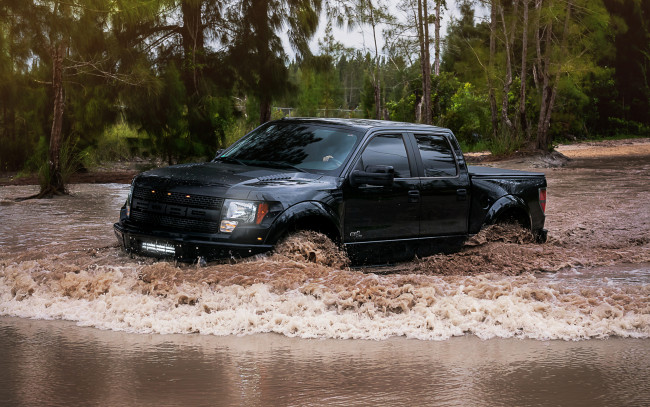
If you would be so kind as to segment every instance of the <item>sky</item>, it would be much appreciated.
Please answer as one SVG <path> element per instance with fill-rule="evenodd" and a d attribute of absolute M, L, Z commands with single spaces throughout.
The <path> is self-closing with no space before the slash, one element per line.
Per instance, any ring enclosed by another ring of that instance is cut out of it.
<path fill-rule="evenodd" d="M 374 46 L 371 26 L 356 27 L 350 31 L 346 27 L 340 28 L 333 24 L 333 32 L 335 39 L 347 47 L 369 51 L 374 53 Z M 310 44 L 311 51 L 315 54 L 320 54 L 318 40 L 324 39 L 327 23 L 327 17 L 324 11 L 321 15 L 319 27 Z M 458 15 L 458 11 L 455 1 L 448 1 L 448 10 L 444 10 L 442 19 L 441 36 L 446 35 L 447 26 L 450 20 L 453 15 Z M 402 11 L 398 10 L 394 3 L 390 3 L 389 8 L 395 17 L 403 21 L 407 20 Z M 287 53 L 290 59 L 294 59 L 295 53 L 291 47 L 287 38 L 284 35 L 282 39 Z M 383 26 L 378 31 L 378 47 L 381 53 L 384 45 L 383 36 L 381 32 Z M 433 24 L 431 27 L 431 35 L 433 35 Z"/>

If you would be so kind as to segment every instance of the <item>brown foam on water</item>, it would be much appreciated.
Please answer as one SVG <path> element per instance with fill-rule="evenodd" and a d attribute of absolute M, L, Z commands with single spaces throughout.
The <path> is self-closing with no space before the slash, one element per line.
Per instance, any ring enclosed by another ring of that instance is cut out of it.
<path fill-rule="evenodd" d="M 0 314 L 34 318 L 62 318 L 97 327 L 138 332 L 179 333 L 195 332 L 218 335 L 275 332 L 291 336 L 311 337 L 379 339 L 397 335 L 425 339 L 441 339 L 471 333 L 483 338 L 512 337 L 578 339 L 609 336 L 650 337 L 650 284 L 612 285 L 607 280 L 583 287 L 539 278 L 534 272 L 553 270 L 570 270 L 577 266 L 589 267 L 627 260 L 650 261 L 650 252 L 647 245 L 625 250 L 579 249 L 527 243 L 519 231 L 498 233 L 493 229 L 485 231 L 459 253 L 435 256 L 399 265 L 390 270 L 381 269 L 382 274 L 354 269 L 329 267 L 322 264 L 292 260 L 282 252 L 233 264 L 210 264 L 204 267 L 127 256 L 115 247 L 65 253 L 26 260 L 27 254 L 0 261 Z"/>

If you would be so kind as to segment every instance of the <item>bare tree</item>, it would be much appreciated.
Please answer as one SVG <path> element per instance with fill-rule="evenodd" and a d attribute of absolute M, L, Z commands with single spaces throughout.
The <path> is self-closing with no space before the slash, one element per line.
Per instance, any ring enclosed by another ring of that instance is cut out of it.
<path fill-rule="evenodd" d="M 527 120 L 526 109 L 526 97 L 527 99 L 526 90 L 527 74 L 528 28 L 528 20 L 529 0 L 523 0 L 523 15 L 522 38 L 521 72 L 520 77 L 519 111 L 519 127 L 525 135 L 527 143 L 530 141 L 530 132 Z"/>
<path fill-rule="evenodd" d="M 417 0 L 417 23 L 418 39 L 420 51 L 420 62 L 422 78 L 422 96 L 420 108 L 420 122 L 427 124 L 431 124 L 432 119 L 431 98 L 431 74 L 430 51 L 429 22 L 428 5 L 427 0 Z"/>
<path fill-rule="evenodd" d="M 549 19 L 544 28 L 545 35 L 544 44 L 545 48 L 543 62 L 538 68 L 542 78 L 542 92 L 537 130 L 537 149 L 547 151 L 551 141 L 549 136 L 549 132 L 551 115 L 554 105 L 561 72 L 562 59 L 566 57 L 567 49 L 567 43 L 569 32 L 569 23 L 571 18 L 572 0 L 568 0 L 566 7 L 566 11 L 563 31 L 561 41 L 559 57 L 560 60 L 554 61 L 555 68 L 553 66 L 551 59 L 552 50 L 554 46 L 551 38 L 553 19 Z M 539 37 L 540 33 L 538 29 L 537 36 L 537 42 L 540 42 Z M 550 80 L 554 70 L 555 69 L 554 79 Z M 549 7 L 552 7 L 553 1 L 551 0 Z M 538 55 L 538 61 L 542 59 Z"/>
<path fill-rule="evenodd" d="M 60 154 L 62 142 L 62 128 L 64 108 L 63 67 L 64 54 L 67 49 L 66 43 L 62 39 L 56 43 L 51 45 L 52 70 L 53 106 L 53 118 L 50 138 L 48 158 L 49 176 L 49 182 L 42 186 L 39 196 L 58 194 L 62 194 L 66 192 L 65 185 L 62 175 Z"/>
<path fill-rule="evenodd" d="M 510 136 L 514 136 L 514 126 L 509 116 L 509 96 L 510 88 L 513 82 L 512 71 L 512 50 L 514 39 L 515 24 L 517 20 L 517 16 L 518 0 L 514 0 L 514 9 L 512 15 L 511 27 L 509 29 L 508 27 L 504 13 L 504 8 L 502 4 L 498 4 L 497 7 L 501 18 L 503 34 L 503 41 L 505 48 L 505 75 L 503 89 L 501 115 L 503 126 L 503 131 L 507 131 Z"/>
<path fill-rule="evenodd" d="M 490 12 L 490 21 L 489 25 L 490 29 L 489 56 L 488 68 L 486 71 L 488 90 L 488 96 L 491 114 L 492 132 L 492 138 L 496 139 L 498 132 L 499 124 L 495 92 L 494 78 L 496 51 L 496 36 L 497 14 L 497 0 L 489 0 Z"/>
<path fill-rule="evenodd" d="M 440 40 L 441 18 L 441 6 L 442 0 L 434 0 L 436 5 L 435 10 L 435 37 L 434 52 L 434 75 L 439 77 L 440 71 Z"/>
<path fill-rule="evenodd" d="M 367 20 L 372 29 L 374 46 L 375 51 L 374 58 L 373 82 L 375 106 L 375 119 L 381 119 L 382 106 L 381 101 L 381 85 L 379 63 L 379 55 L 377 39 L 377 31 L 379 22 L 377 18 L 378 9 L 377 11 L 371 0 L 367 0 L 368 20 Z"/>

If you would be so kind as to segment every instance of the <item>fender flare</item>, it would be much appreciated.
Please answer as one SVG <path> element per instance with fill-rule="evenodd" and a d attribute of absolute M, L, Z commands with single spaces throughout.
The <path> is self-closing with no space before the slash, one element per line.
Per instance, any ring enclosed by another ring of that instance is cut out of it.
<path fill-rule="evenodd" d="M 265 242 L 268 244 L 275 244 L 289 231 L 293 229 L 311 229 L 308 227 L 302 227 L 299 223 L 310 218 L 314 221 L 313 230 L 321 231 L 336 241 L 341 241 L 341 223 L 338 214 L 330 207 L 318 201 L 305 201 L 291 206 L 279 215 L 274 221 L 271 226 Z"/>
<path fill-rule="evenodd" d="M 511 195 L 507 195 L 500 198 L 492 204 L 487 213 L 484 221 L 483 226 L 495 224 L 505 213 L 512 212 L 523 214 L 526 218 L 527 225 L 523 225 L 530 229 L 531 227 L 531 219 L 529 210 L 524 200 L 519 197 Z"/>

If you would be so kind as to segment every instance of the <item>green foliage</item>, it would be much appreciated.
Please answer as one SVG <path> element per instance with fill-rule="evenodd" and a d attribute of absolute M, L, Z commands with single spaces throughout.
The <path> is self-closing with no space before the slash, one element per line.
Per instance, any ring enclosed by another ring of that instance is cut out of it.
<path fill-rule="evenodd" d="M 299 79 L 300 77 L 297 115 L 302 116 L 329 117 L 335 117 L 343 102 L 342 91 L 338 73 L 333 63 L 332 57 L 324 55 L 322 56 L 313 57 L 302 63 L 299 69 Z"/>
<path fill-rule="evenodd" d="M 364 115 L 364 118 L 374 118 L 375 104 L 374 91 L 374 87 L 370 73 L 366 72 L 363 78 L 363 87 L 361 93 L 360 107 Z"/>
<path fill-rule="evenodd" d="M 466 153 L 481 152 L 490 151 L 492 147 L 491 143 L 486 140 L 479 140 L 479 141 L 468 144 L 460 141 L 461 150 Z"/>
<path fill-rule="evenodd" d="M 225 141 L 223 146 L 224 148 L 229 146 L 252 130 L 257 126 L 243 119 L 240 119 L 235 122 L 227 129 Z"/>
<path fill-rule="evenodd" d="M 321 0 L 276 0 L 274 1 L 259 1 L 241 2 L 238 7 L 229 8 L 231 27 L 239 34 L 229 43 L 230 62 L 238 74 L 240 82 L 247 91 L 259 100 L 259 119 L 263 122 L 270 119 L 272 101 L 294 90 L 289 79 L 288 69 L 285 63 L 286 55 L 279 35 L 283 32 L 299 56 L 308 56 L 312 53 L 309 48 L 309 40 L 316 31 L 321 4 Z"/>
<path fill-rule="evenodd" d="M 409 94 L 408 96 L 404 97 L 397 101 L 387 101 L 386 106 L 389 112 L 390 120 L 406 122 L 415 122 L 415 106 L 416 98 L 415 94 Z"/>
<path fill-rule="evenodd" d="M 489 149 L 493 155 L 498 156 L 506 156 L 518 150 L 522 147 L 524 143 L 524 139 L 520 136 L 513 136 L 509 134 L 505 133 L 500 133 L 489 142 Z"/>
<path fill-rule="evenodd" d="M 84 164 L 88 166 L 96 165 L 104 162 L 128 160 L 134 157 L 134 155 L 138 155 L 139 136 L 137 130 L 132 126 L 126 123 L 122 122 L 106 128 L 98 142 L 96 148 L 87 148 Z"/>
<path fill-rule="evenodd" d="M 77 148 L 77 141 L 67 139 L 63 141 L 61 146 L 60 155 L 61 176 L 63 183 L 67 185 L 72 175 L 80 170 L 83 166 L 84 156 L 85 154 Z M 40 161 L 38 171 L 39 182 L 42 190 L 46 189 L 48 185 L 52 185 L 52 179 L 53 174 L 50 173 L 50 166 L 47 157 L 47 151 L 46 149 L 45 157 L 41 156 L 36 159 Z"/>
<path fill-rule="evenodd" d="M 32 153 L 29 158 L 26 162 L 23 171 L 27 173 L 37 173 L 41 171 L 41 167 L 44 166 L 47 161 L 47 157 L 48 153 L 49 145 L 47 138 L 43 136 L 39 138 L 39 139 Z"/>
<path fill-rule="evenodd" d="M 614 136 L 623 136 L 627 137 L 631 136 L 642 137 L 650 137 L 650 125 L 645 123 L 641 123 L 636 121 L 631 120 L 627 120 L 615 117 L 609 117 L 608 121 L 610 125 L 609 127 L 616 130 L 616 132 L 609 135 Z"/>
<path fill-rule="evenodd" d="M 381 81 L 381 102 L 392 120 L 413 122 L 423 90 L 416 41 L 393 27 L 408 27 L 408 20 L 376 34 L 384 37 L 384 57 L 364 49 L 347 49 L 334 37 L 330 23 L 320 44 L 320 55 L 312 55 L 307 45 L 316 28 L 321 0 L 283 0 L 224 3 L 201 0 L 170 1 L 46 0 L 0 2 L 0 65 L 0 170 L 38 170 L 46 160 L 53 117 L 51 46 L 61 39 L 67 40 L 64 76 L 65 102 L 62 139 L 75 139 L 73 151 L 83 151 L 84 165 L 139 156 L 159 156 L 170 162 L 209 158 L 257 126 L 266 106 L 274 119 L 287 115 L 361 117 L 375 117 L 374 77 Z M 558 85 L 549 130 L 552 137 L 568 139 L 650 135 L 650 2 L 634 0 L 572 0 L 566 45 L 562 48 L 567 2 L 541 2 L 540 34 L 550 25 L 549 88 Z M 450 19 L 444 44 L 441 75 L 431 77 L 433 124 L 449 127 L 469 150 L 490 147 L 499 155 L 521 148 L 526 138 L 518 112 L 522 43 L 522 4 L 502 3 L 507 23 L 513 21 L 512 81 L 507 95 L 504 90 L 506 58 L 502 21 L 496 24 L 496 52 L 490 69 L 489 3 L 485 20 L 476 19 L 476 3 L 462 1 L 458 17 Z M 528 33 L 526 120 L 534 140 L 540 118 L 543 73 L 536 54 L 535 29 L 537 13 L 530 1 Z M 366 1 L 347 0 L 334 3 L 340 9 L 330 15 L 355 24 L 373 26 L 373 19 L 394 20 L 378 2 L 371 3 L 375 16 L 370 16 Z M 494 90 L 498 127 L 493 140 L 488 94 Z M 508 101 L 507 115 L 516 131 L 506 135 L 500 109 L 504 97 Z M 295 61 L 288 63 L 281 36 L 284 31 L 295 50 Z M 541 52 L 545 50 L 545 38 L 541 37 Z M 195 20 L 202 23 L 191 31 Z"/>
<path fill-rule="evenodd" d="M 485 69 L 488 65 L 489 53 L 488 47 L 490 34 L 489 25 L 485 22 L 475 24 L 475 11 L 470 1 L 464 0 L 459 5 L 460 15 L 458 19 L 452 17 L 447 30 L 447 34 L 442 53 L 441 71 L 453 74 L 459 81 L 470 82 L 479 87 L 485 86 Z"/>
<path fill-rule="evenodd" d="M 457 138 L 464 143 L 469 144 L 475 143 L 489 134 L 489 111 L 485 101 L 485 95 L 478 94 L 473 86 L 469 83 L 465 83 L 460 86 L 456 92 L 451 98 L 450 105 L 444 117 L 444 121 L 445 125 L 453 130 Z"/>
<path fill-rule="evenodd" d="M 449 115 L 449 111 L 453 103 L 452 99 L 462 85 L 463 86 L 456 76 L 450 72 L 441 72 L 441 75 L 432 77 L 432 99 L 433 117 L 434 123 L 443 126 L 447 125 L 446 120 Z M 472 92 L 477 93 L 474 89 Z"/>

